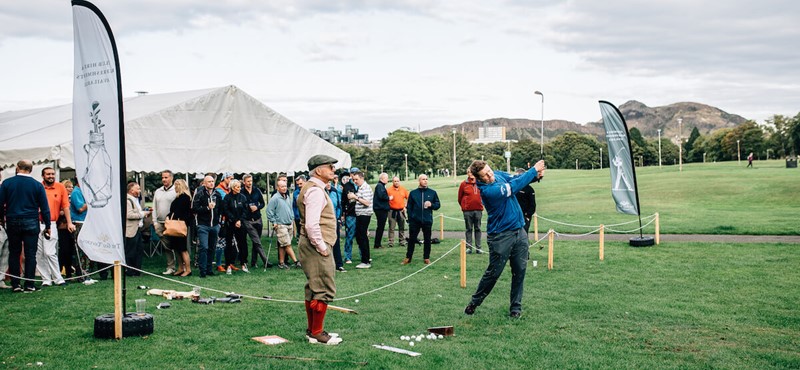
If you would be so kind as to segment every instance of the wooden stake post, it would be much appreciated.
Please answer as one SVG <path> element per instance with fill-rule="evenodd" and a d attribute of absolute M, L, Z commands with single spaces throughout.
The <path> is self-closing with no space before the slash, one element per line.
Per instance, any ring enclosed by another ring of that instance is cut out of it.
<path fill-rule="evenodd" d="M 599 236 L 599 258 L 602 262 L 604 259 L 604 225 L 602 224 L 600 225 Z"/>
<path fill-rule="evenodd" d="M 122 313 L 123 309 L 122 294 L 122 268 L 119 261 L 114 261 L 114 301 L 115 305 L 114 314 L 115 319 L 114 322 L 114 339 L 122 339 L 123 335 L 122 326 L 123 315 Z"/>
<path fill-rule="evenodd" d="M 462 238 L 460 248 L 460 288 L 466 288 L 466 241 Z"/>
<path fill-rule="evenodd" d="M 444 216 L 442 213 L 440 216 L 440 241 L 444 239 Z"/>
<path fill-rule="evenodd" d="M 539 241 L 538 222 L 538 214 L 534 213 L 533 217 L 534 229 L 534 237 L 536 241 Z"/>
<path fill-rule="evenodd" d="M 553 266 L 553 250 L 554 232 L 551 228 L 548 232 L 548 265 L 547 263 L 548 270 L 552 270 Z"/>
<path fill-rule="evenodd" d="M 656 245 L 660 245 L 660 220 L 659 213 L 655 213 L 655 241 Z"/>

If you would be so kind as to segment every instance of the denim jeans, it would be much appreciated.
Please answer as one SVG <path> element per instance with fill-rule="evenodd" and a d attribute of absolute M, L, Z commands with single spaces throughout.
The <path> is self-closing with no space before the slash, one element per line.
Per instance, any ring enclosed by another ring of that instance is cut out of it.
<path fill-rule="evenodd" d="M 487 239 L 490 255 L 489 264 L 478 285 L 476 292 L 472 297 L 471 304 L 479 306 L 492 290 L 503 271 L 507 261 L 511 262 L 512 278 L 510 296 L 510 312 L 521 312 L 521 304 L 528 257 L 529 242 L 525 230 L 521 228 L 514 230 L 506 231 L 495 234 L 490 234 Z"/>
<path fill-rule="evenodd" d="M 214 254 L 209 252 L 209 247 L 214 248 L 216 247 L 220 225 L 210 226 L 198 225 L 197 229 L 198 241 L 198 263 L 200 270 L 200 275 L 204 276 L 212 271 L 212 263 L 214 258 Z"/>
<path fill-rule="evenodd" d="M 7 219 L 6 230 L 8 236 L 9 250 L 9 264 L 10 274 L 16 276 L 20 276 L 20 258 L 24 247 L 25 259 L 25 264 L 24 275 L 25 279 L 29 279 L 24 282 L 24 287 L 33 287 L 34 283 L 36 268 L 36 256 L 38 248 L 38 237 L 40 229 L 38 219 L 33 218 L 29 219 Z M 12 277 L 11 282 L 12 287 L 20 287 L 20 279 Z M 51 232 L 56 231 L 51 228 Z"/>
<path fill-rule="evenodd" d="M 345 224 L 346 232 L 344 248 L 344 256 L 345 260 L 352 260 L 352 246 L 355 235 L 356 229 L 356 216 L 345 216 Z"/>

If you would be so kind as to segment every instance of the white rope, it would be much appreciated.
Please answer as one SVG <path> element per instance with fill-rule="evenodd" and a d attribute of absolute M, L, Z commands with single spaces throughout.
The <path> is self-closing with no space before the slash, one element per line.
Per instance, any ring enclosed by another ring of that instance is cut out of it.
<path fill-rule="evenodd" d="M 606 228 L 611 227 L 619 226 L 624 225 L 635 223 L 639 220 L 632 220 L 632 221 L 621 223 L 615 224 L 605 225 Z M 655 219 L 656 214 L 652 214 L 652 215 L 644 217 L 643 219 L 645 220 L 650 219 Z"/>
<path fill-rule="evenodd" d="M 642 229 L 653 223 L 655 220 L 655 218 L 652 219 L 652 220 L 638 228 L 630 230 L 623 231 L 611 229 L 607 227 L 606 228 L 607 230 L 618 233 L 629 233 L 641 230 Z"/>
<path fill-rule="evenodd" d="M 572 237 L 582 237 L 596 233 L 600 231 L 601 229 L 599 228 L 594 230 L 587 233 L 581 234 L 575 234 L 561 233 L 554 230 L 554 234 L 557 236 Z"/>
<path fill-rule="evenodd" d="M 601 225 L 588 225 L 574 224 L 562 222 L 550 219 L 537 214 L 536 215 L 537 217 L 545 221 L 551 222 L 559 225 L 576 227 L 589 228 L 597 228 Z M 634 223 L 638 223 L 639 219 L 630 221 L 614 224 L 605 225 L 606 228 L 620 226 Z M 447 216 L 443 214 L 439 214 L 438 217 L 459 221 L 463 221 L 463 220 Z M 655 220 L 656 213 L 642 218 L 644 220 Z M 592 234 L 590 233 L 585 235 Z"/>
<path fill-rule="evenodd" d="M 544 233 L 544 235 L 538 240 L 534 243 L 530 245 L 528 249 L 529 249 L 535 246 L 541 242 L 546 238 L 548 237 L 549 233 Z M 539 248 L 542 249 L 543 247 L 543 246 Z"/>
<path fill-rule="evenodd" d="M 113 265 L 110 265 L 103 268 L 93 272 L 84 274 L 85 275 L 76 276 L 64 279 L 65 281 L 68 280 L 75 280 L 87 277 L 105 270 L 109 269 L 113 267 Z M 42 279 L 29 279 L 22 277 L 16 276 L 9 273 L 5 273 L 5 275 L 14 278 L 25 281 L 38 282 L 44 282 L 44 280 Z"/>
<path fill-rule="evenodd" d="M 459 247 L 461 243 L 459 243 L 441 256 L 427 265 L 405 277 L 393 282 L 371 290 L 346 297 L 336 298 L 332 301 L 340 301 L 359 297 L 379 291 L 397 284 L 419 273 L 433 265 Z M 169 278 L 122 264 L 127 268 L 158 278 L 175 283 L 193 287 L 198 287 L 204 290 L 221 293 L 227 295 L 233 293 L 197 285 Z M 252 299 L 286 303 L 304 303 L 304 300 L 291 300 L 270 298 L 258 297 L 244 294 L 234 293 L 244 298 L 248 298 Z"/>
<path fill-rule="evenodd" d="M 372 293 L 376 292 L 383 289 L 390 287 L 403 281 L 423 271 L 436 263 L 440 260 L 445 257 L 458 247 L 460 247 L 460 242 L 452 248 L 441 256 L 429 264 L 424 266 L 420 269 L 414 272 L 409 275 L 394 282 L 390 283 L 378 288 L 365 292 L 346 297 L 338 298 L 334 299 L 334 301 L 338 301 L 350 299 L 355 298 Z"/>

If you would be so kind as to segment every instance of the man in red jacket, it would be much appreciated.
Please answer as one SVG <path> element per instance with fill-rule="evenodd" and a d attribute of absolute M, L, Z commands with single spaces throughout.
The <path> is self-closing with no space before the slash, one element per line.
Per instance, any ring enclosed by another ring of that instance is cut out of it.
<path fill-rule="evenodd" d="M 483 210 L 483 206 L 481 202 L 480 191 L 477 186 L 475 176 L 467 171 L 467 179 L 461 183 L 458 192 L 458 201 L 462 210 L 466 228 L 465 235 L 467 246 L 467 253 L 472 254 L 473 246 L 477 254 L 482 253 L 481 246 L 481 229 L 480 229 Z M 473 242 L 473 233 L 474 235 L 474 245 Z"/>

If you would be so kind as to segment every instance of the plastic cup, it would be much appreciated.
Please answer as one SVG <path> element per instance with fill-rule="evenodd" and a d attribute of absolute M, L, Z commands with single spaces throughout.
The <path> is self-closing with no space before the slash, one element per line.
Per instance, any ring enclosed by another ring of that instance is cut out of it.
<path fill-rule="evenodd" d="M 145 315 L 146 301 L 145 299 L 137 299 L 135 300 L 136 306 L 136 313 L 141 316 Z"/>
<path fill-rule="evenodd" d="M 537 260 L 533 260 L 532 262 L 532 266 L 535 267 L 539 266 L 538 265 L 538 261 Z"/>

